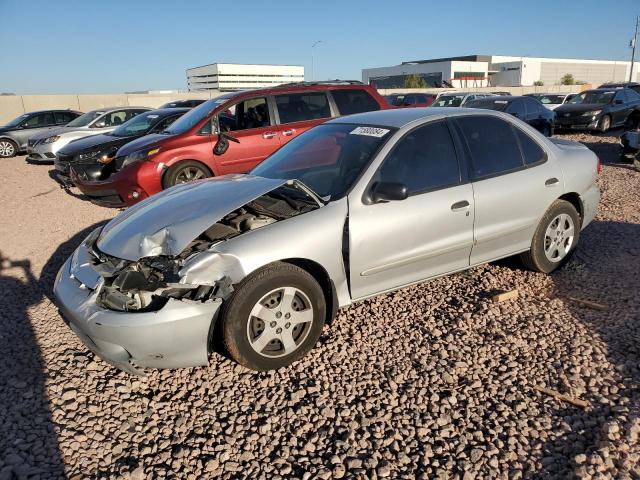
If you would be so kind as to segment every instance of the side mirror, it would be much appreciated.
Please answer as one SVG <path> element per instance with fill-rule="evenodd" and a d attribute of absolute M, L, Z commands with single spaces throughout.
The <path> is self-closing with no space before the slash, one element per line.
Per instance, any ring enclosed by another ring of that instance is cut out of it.
<path fill-rule="evenodd" d="M 102 120 L 94 124 L 94 127 L 97 128 L 104 128 L 106 125 L 106 121 L 104 120 Z"/>
<path fill-rule="evenodd" d="M 213 151 L 214 155 L 220 156 L 224 154 L 228 149 L 229 147 L 229 143 L 225 137 L 225 136 L 218 134 L 218 139 L 215 145 L 214 146 Z"/>
<path fill-rule="evenodd" d="M 405 200 L 408 196 L 407 188 L 404 184 L 397 182 L 376 182 L 371 189 L 371 199 L 373 203 L 377 203 L 391 201 L 398 201 Z"/>

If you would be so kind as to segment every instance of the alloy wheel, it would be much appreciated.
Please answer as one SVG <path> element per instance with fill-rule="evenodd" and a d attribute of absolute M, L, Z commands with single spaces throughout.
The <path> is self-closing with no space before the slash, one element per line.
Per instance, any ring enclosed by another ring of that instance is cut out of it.
<path fill-rule="evenodd" d="M 195 166 L 190 166 L 184 168 L 177 173 L 175 180 L 175 184 L 180 184 L 206 178 L 207 176 L 204 170 Z"/>
<path fill-rule="evenodd" d="M 546 229 L 544 241 L 544 249 L 546 258 L 551 262 L 556 263 L 561 261 L 569 252 L 573 244 L 575 231 L 574 222 L 570 215 L 563 213 L 554 218 Z"/>
<path fill-rule="evenodd" d="M 14 146 L 11 142 L 7 141 L 0 141 L 0 157 L 11 157 L 15 154 L 15 150 Z"/>
<path fill-rule="evenodd" d="M 271 291 L 265 295 L 255 304 L 250 313 L 247 323 L 247 337 L 253 350 L 262 356 L 276 358 L 291 354 L 301 346 L 308 335 L 313 324 L 314 312 L 310 299 L 303 291 L 295 287 L 286 286 Z"/>

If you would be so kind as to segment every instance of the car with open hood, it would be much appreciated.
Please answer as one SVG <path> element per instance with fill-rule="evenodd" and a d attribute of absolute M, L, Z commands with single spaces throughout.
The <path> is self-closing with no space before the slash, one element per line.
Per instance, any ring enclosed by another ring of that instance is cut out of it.
<path fill-rule="evenodd" d="M 640 108 L 640 94 L 630 88 L 599 88 L 585 91 L 575 96 L 566 103 L 558 107 L 554 110 L 556 114 L 556 128 L 586 130 L 594 130 L 605 132 L 614 127 L 624 126 L 631 115 L 635 115 Z"/>
<path fill-rule="evenodd" d="M 292 83 L 268 88 L 226 93 L 197 106 L 161 133 L 145 136 L 126 145 L 118 151 L 114 163 L 115 172 L 103 181 L 88 181 L 71 176 L 73 183 L 93 202 L 103 206 L 116 207 L 130 206 L 152 195 L 177 184 L 204 178 L 232 173 L 246 173 L 279 148 L 309 129 L 334 117 L 356 113 L 390 108 L 374 87 L 354 81 Z"/>
<path fill-rule="evenodd" d="M 119 126 L 140 113 L 151 110 L 145 107 L 116 107 L 94 110 L 86 113 L 74 119 L 64 126 L 30 137 L 27 144 L 27 161 L 33 162 L 50 161 L 55 160 L 55 155 L 62 147 L 75 140 L 86 137 L 110 132 Z"/>
<path fill-rule="evenodd" d="M 214 344 L 224 344 L 230 357 L 251 369 L 264 370 L 287 366 L 310 350 L 338 308 L 362 299 L 518 253 L 528 267 L 549 273 L 566 262 L 579 241 L 580 233 L 594 218 L 600 196 L 596 181 L 600 161 L 580 143 L 548 139 L 524 122 L 501 112 L 468 109 L 432 108 L 426 109 L 392 109 L 333 119 L 295 138 L 246 175 L 229 175 L 177 185 L 142 201 L 91 233 L 62 266 L 53 285 L 57 303 L 70 327 L 91 350 L 110 363 L 135 374 L 147 367 L 168 368 L 206 365 Z"/>
<path fill-rule="evenodd" d="M 148 111 L 137 115 L 110 132 L 79 139 L 68 144 L 57 152 L 55 162 L 55 168 L 61 181 L 67 181 L 71 167 L 80 178 L 86 180 L 101 180 L 106 178 L 114 171 L 113 161 L 119 148 L 136 139 L 149 134 L 162 132 L 176 120 L 189 110 L 189 108 L 171 108 L 160 109 Z"/>
<path fill-rule="evenodd" d="M 8 158 L 26 150 L 29 138 L 44 133 L 49 132 L 53 129 L 58 128 L 67 124 L 83 113 L 71 110 L 41 110 L 22 114 L 0 127 L 0 158 Z"/>

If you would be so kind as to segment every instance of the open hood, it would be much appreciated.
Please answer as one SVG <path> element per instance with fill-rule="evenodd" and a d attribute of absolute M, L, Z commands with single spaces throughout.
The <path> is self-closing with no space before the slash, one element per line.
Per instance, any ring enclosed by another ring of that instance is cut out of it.
<path fill-rule="evenodd" d="M 118 215 L 104 227 L 97 242 L 97 247 L 106 254 L 126 260 L 136 261 L 144 257 L 163 255 L 174 256 L 181 252 L 195 239 L 212 225 L 234 210 L 259 197 L 287 183 L 287 180 L 266 178 L 247 175 L 228 175 L 179 185 L 157 194 L 137 204 Z"/>

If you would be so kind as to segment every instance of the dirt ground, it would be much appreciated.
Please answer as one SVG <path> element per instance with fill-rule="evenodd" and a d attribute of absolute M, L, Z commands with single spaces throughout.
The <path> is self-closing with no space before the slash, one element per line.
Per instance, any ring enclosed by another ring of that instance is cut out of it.
<path fill-rule="evenodd" d="M 640 172 L 619 162 L 616 132 L 609 136 L 581 134 L 560 136 L 582 141 L 599 155 L 604 165 L 599 181 L 603 196 L 598 217 L 583 233 L 576 253 L 568 266 L 549 276 L 527 271 L 510 259 L 361 302 L 339 312 L 337 320 L 325 329 L 315 350 L 288 370 L 253 373 L 214 353 L 208 367 L 153 372 L 147 377 L 132 377 L 107 365 L 87 350 L 62 321 L 52 300 L 52 282 L 61 264 L 91 229 L 118 213 L 62 191 L 49 175 L 50 165 L 28 165 L 22 157 L 0 160 L 0 426 L 0 480 L 18 478 L 347 478 L 630 478 L 640 478 L 640 287 Z M 488 291 L 519 289 L 519 297 L 497 305 L 488 300 Z M 586 407 L 574 406 L 535 389 L 542 386 L 589 403 Z M 604 311 L 567 300 L 569 296 L 605 305 Z"/>

